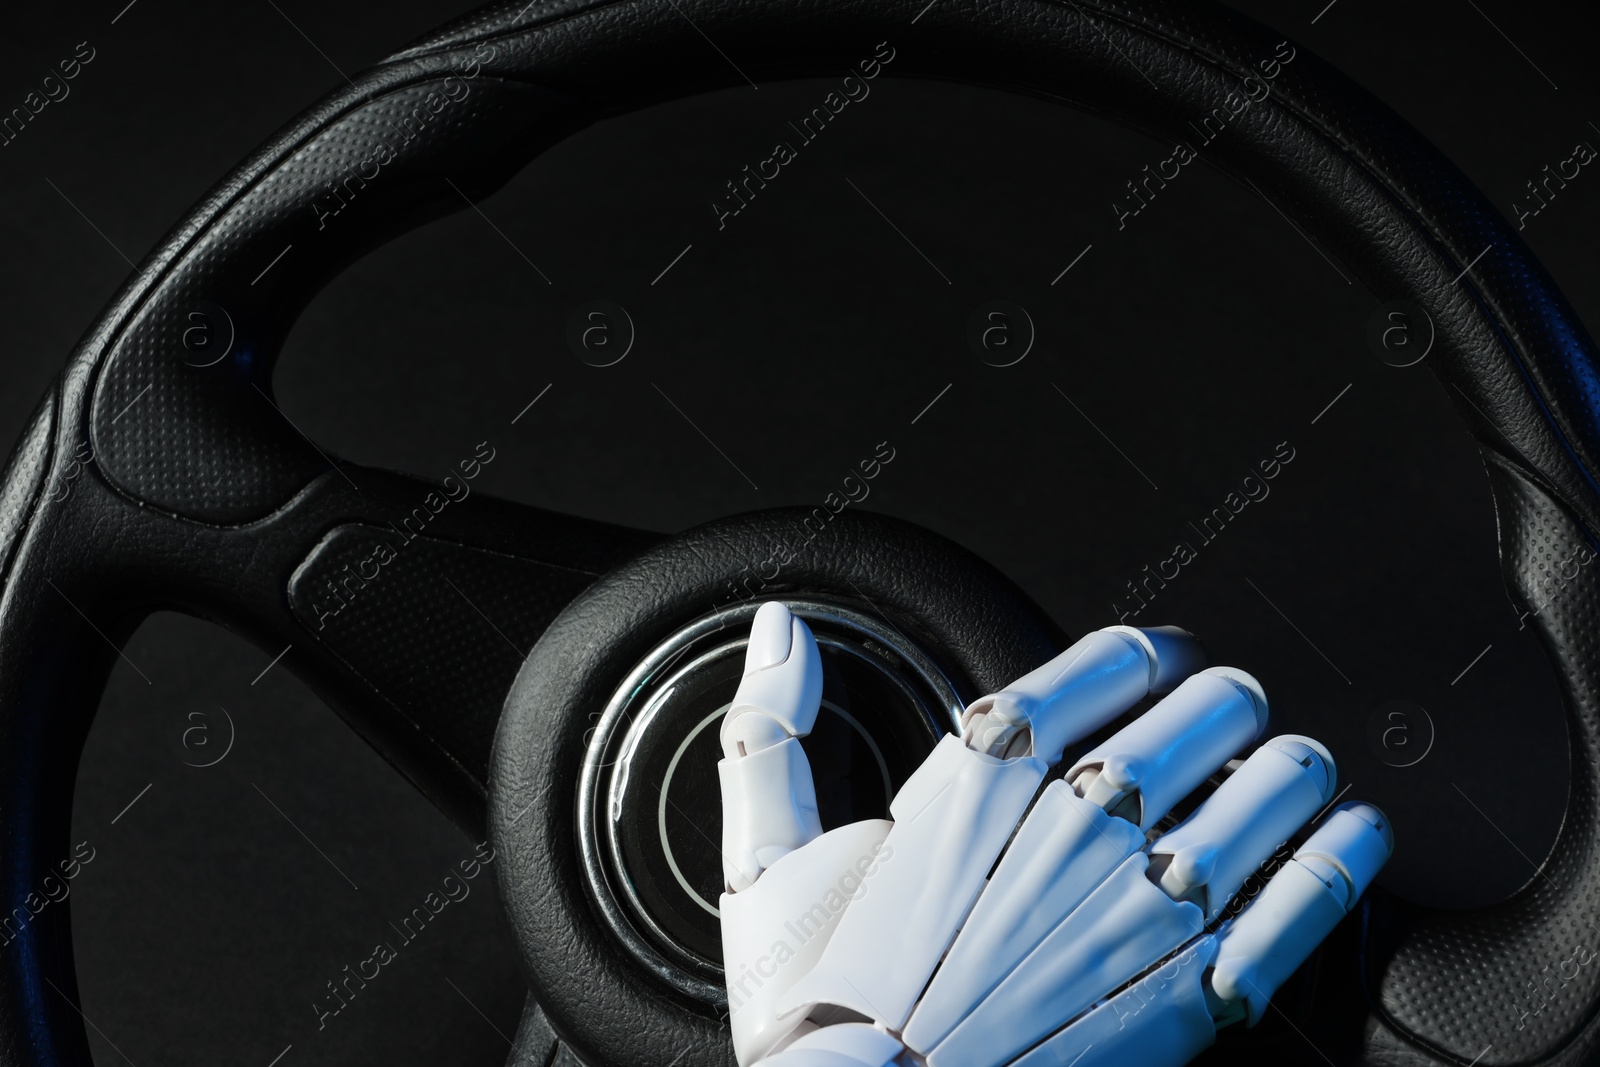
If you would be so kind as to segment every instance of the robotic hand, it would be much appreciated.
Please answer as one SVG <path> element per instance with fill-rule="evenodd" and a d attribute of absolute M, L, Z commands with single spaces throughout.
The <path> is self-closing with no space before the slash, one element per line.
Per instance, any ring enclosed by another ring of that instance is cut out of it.
<path fill-rule="evenodd" d="M 1266 698 L 1254 677 L 1233 668 L 1200 669 L 1198 645 L 1181 629 L 1112 627 L 1090 634 L 1038 669 L 966 709 L 961 736 L 946 736 L 893 799 L 890 821 L 868 820 L 821 833 L 810 769 L 799 742 L 815 724 L 822 689 L 821 660 L 808 626 L 772 601 L 755 615 L 742 683 L 721 727 L 724 874 L 721 920 L 734 1046 L 743 1067 L 1017 1067 L 1183 1064 L 1212 1043 L 1220 1026 L 1260 1021 L 1270 997 L 1354 905 L 1393 851 L 1392 833 L 1382 811 L 1361 802 L 1338 806 L 1236 917 L 1224 914 L 1248 878 L 1335 795 L 1335 767 L 1328 750 L 1310 738 L 1283 734 L 1263 743 L 1188 817 L 1166 833 L 1153 833 L 1172 807 L 1259 737 L 1267 722 Z M 1029 804 L 1066 747 L 1113 721 L 1152 691 L 1170 695 L 1087 754 Z"/>

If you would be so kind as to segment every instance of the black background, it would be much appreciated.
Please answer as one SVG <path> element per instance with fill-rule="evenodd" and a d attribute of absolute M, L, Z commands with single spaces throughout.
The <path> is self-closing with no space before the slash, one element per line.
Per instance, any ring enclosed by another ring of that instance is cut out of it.
<path fill-rule="evenodd" d="M 1383 884 L 1414 899 L 1460 907 L 1501 899 L 1527 880 L 1553 840 L 1566 795 L 1565 738 L 1547 667 L 1498 581 L 1493 511 L 1476 454 L 1426 367 L 1386 367 L 1364 343 L 1374 303 L 1250 188 L 1193 164 L 1119 233 L 1109 202 L 1171 148 L 1063 109 L 959 86 L 883 79 L 720 233 L 708 201 L 831 87 L 825 80 L 728 90 L 603 123 L 558 146 L 484 204 L 402 238 L 345 272 L 311 305 L 290 338 L 274 382 L 283 410 L 326 449 L 354 460 L 437 476 L 487 438 L 500 450 L 479 487 L 516 500 L 666 531 L 758 506 L 819 503 L 882 440 L 896 451 L 862 506 L 917 521 L 966 544 L 1016 578 L 1073 634 L 1117 621 L 1111 602 L 1249 474 L 1285 440 L 1296 459 L 1133 623 L 1180 622 L 1267 685 L 1279 730 L 1312 733 L 1330 744 L 1352 793 L 1389 809 L 1400 844 Z M 521 1009 L 516 960 L 486 877 L 321 1031 L 311 1004 L 343 967 L 363 957 L 472 847 L 292 678 L 292 655 L 250 684 L 274 656 L 197 621 L 166 615 L 147 622 L 126 649 L 152 686 L 119 664 L 88 743 L 77 789 L 73 835 L 96 848 L 72 895 L 83 1009 L 98 1062 L 258 1063 L 385 1062 L 499 1062 Z M 343 78 L 465 8 L 439 3 L 115 3 L 13 11 L 0 42 L 0 111 L 12 108 L 85 39 L 96 58 L 0 157 L 0 429 L 13 436 L 85 327 L 138 260 L 244 153 Z M 1600 145 L 1590 24 L 1564 4 L 1314 2 L 1236 5 L 1343 68 L 1438 143 L 1508 215 L 1524 184 L 1582 140 Z M 1524 232 L 1586 321 L 1600 321 L 1593 182 L 1585 171 Z M 583 364 L 565 344 L 568 315 L 593 298 L 626 306 L 639 338 L 625 361 L 603 370 Z M 1039 339 L 1017 366 L 989 367 L 966 347 L 968 316 L 996 298 L 1027 308 Z M 1415 767 L 1389 767 L 1367 734 L 1389 700 L 1420 703 L 1433 721 L 1433 747 Z"/>

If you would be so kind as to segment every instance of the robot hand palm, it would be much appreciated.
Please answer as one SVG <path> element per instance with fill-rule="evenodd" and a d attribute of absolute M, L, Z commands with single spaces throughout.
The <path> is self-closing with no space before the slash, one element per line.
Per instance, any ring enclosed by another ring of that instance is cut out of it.
<path fill-rule="evenodd" d="M 1090 634 L 1047 664 L 966 709 L 961 736 L 947 736 L 893 799 L 892 822 L 872 819 L 822 833 L 808 764 L 799 744 L 815 722 L 822 689 L 821 662 L 809 628 L 774 601 L 754 619 L 743 682 L 722 726 L 723 857 L 722 930 L 735 1052 L 744 1067 L 830 1067 L 1181 1064 L 1211 1044 L 1219 1026 L 1260 1020 L 1268 999 L 1352 907 L 1393 850 L 1387 819 L 1371 804 L 1349 803 L 1319 817 L 1317 829 L 1241 911 L 1235 899 L 1246 880 L 1330 800 L 1336 787 L 1333 757 L 1313 739 L 1285 734 L 1260 745 L 1187 819 L 1158 833 L 1171 809 L 1262 734 L 1267 700 L 1255 678 L 1229 667 L 1198 671 L 1198 646 L 1182 630 L 1113 627 Z M 1153 691 L 1169 694 L 1038 791 L 1065 748 L 1107 725 Z"/>

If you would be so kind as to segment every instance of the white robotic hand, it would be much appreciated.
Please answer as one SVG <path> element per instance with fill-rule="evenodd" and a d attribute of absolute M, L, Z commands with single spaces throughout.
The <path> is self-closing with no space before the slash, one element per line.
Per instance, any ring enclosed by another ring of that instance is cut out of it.
<path fill-rule="evenodd" d="M 1188 818 L 1159 836 L 1154 829 L 1176 804 L 1258 738 L 1268 721 L 1266 697 L 1254 677 L 1232 668 L 1200 669 L 1198 645 L 1181 629 L 1113 627 L 1088 635 L 1046 664 L 965 711 L 962 735 L 946 737 L 892 800 L 891 821 L 869 820 L 821 833 L 810 769 L 799 743 L 815 722 L 822 690 L 821 661 L 809 628 L 778 602 L 768 602 L 755 615 L 742 684 L 721 728 L 724 871 L 721 923 L 734 1047 L 742 1067 L 976 1067 L 1185 1063 L 1213 1042 L 1222 1025 L 1259 1022 L 1270 997 L 1354 905 L 1393 851 L 1389 821 L 1372 805 L 1350 802 L 1335 809 L 1235 918 L 1223 914 L 1248 878 L 1335 795 L 1335 768 L 1328 750 L 1310 738 L 1284 734 L 1260 745 Z M 1027 807 L 1065 748 L 1122 715 L 1150 692 L 1171 694 L 1083 757 Z"/>

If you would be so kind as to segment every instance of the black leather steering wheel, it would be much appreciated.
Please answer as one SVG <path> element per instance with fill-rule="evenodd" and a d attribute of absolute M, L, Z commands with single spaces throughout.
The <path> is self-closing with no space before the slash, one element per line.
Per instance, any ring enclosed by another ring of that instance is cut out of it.
<path fill-rule="evenodd" d="M 658 635 L 728 598 L 715 556 L 758 552 L 789 515 L 727 520 L 673 539 L 444 490 L 422 480 L 336 462 L 296 430 L 270 399 L 273 358 L 300 309 L 335 272 L 376 243 L 491 192 L 544 147 L 603 117 L 741 79 L 700 34 L 737 53 L 743 75 L 761 79 L 844 73 L 884 42 L 891 75 L 958 79 L 1085 107 L 1163 138 L 1189 138 L 1189 123 L 1225 108 L 1232 132 L 1206 151 L 1213 163 L 1260 188 L 1381 300 L 1407 300 L 1431 318 L 1436 340 L 1430 362 L 1480 446 L 1497 506 L 1504 576 L 1515 597 L 1532 601 L 1545 571 L 1594 543 L 1600 518 L 1600 390 L 1594 343 L 1511 227 L 1450 163 L 1386 107 L 1298 46 L 1259 101 L 1236 108 L 1280 53 L 1278 36 L 1214 4 L 1068 0 L 514 0 L 487 6 L 388 58 L 290 123 L 224 180 L 152 252 L 86 335 L 37 410 L 0 482 L 0 887 L 6 913 L 22 907 L 64 856 L 77 756 L 119 644 L 150 611 L 171 607 L 218 621 L 272 651 L 294 644 L 296 670 L 435 803 L 471 833 L 488 829 L 506 858 L 498 873 L 534 988 L 515 1056 L 529 1064 L 568 1054 L 602 1064 L 732 1063 L 716 1009 L 621 963 L 584 897 L 571 838 L 585 714 Z M 1546 973 L 1595 944 L 1600 884 L 1600 635 L 1589 607 L 1600 590 L 1591 568 L 1531 623 L 1549 652 L 1564 696 L 1573 758 L 1569 808 L 1551 859 L 1522 891 L 1496 907 L 1457 914 L 1402 906 L 1376 892 L 1331 952 L 1312 1023 L 1324 1053 L 1367 1064 L 1584 1063 L 1600 1048 L 1600 967 Z M 934 537 L 899 524 L 845 516 L 837 539 L 803 550 L 773 587 L 886 603 L 891 622 L 937 652 L 965 697 L 1004 682 L 1060 647 L 1061 635 L 1023 595 Z M 67 906 L 42 910 L 0 958 L 0 1064 L 89 1063 L 74 977 Z M 545 635 L 521 668 L 491 641 L 429 610 L 456 595 L 478 607 L 520 648 Z M 374 532 L 396 532 L 404 551 L 374 561 Z"/>

